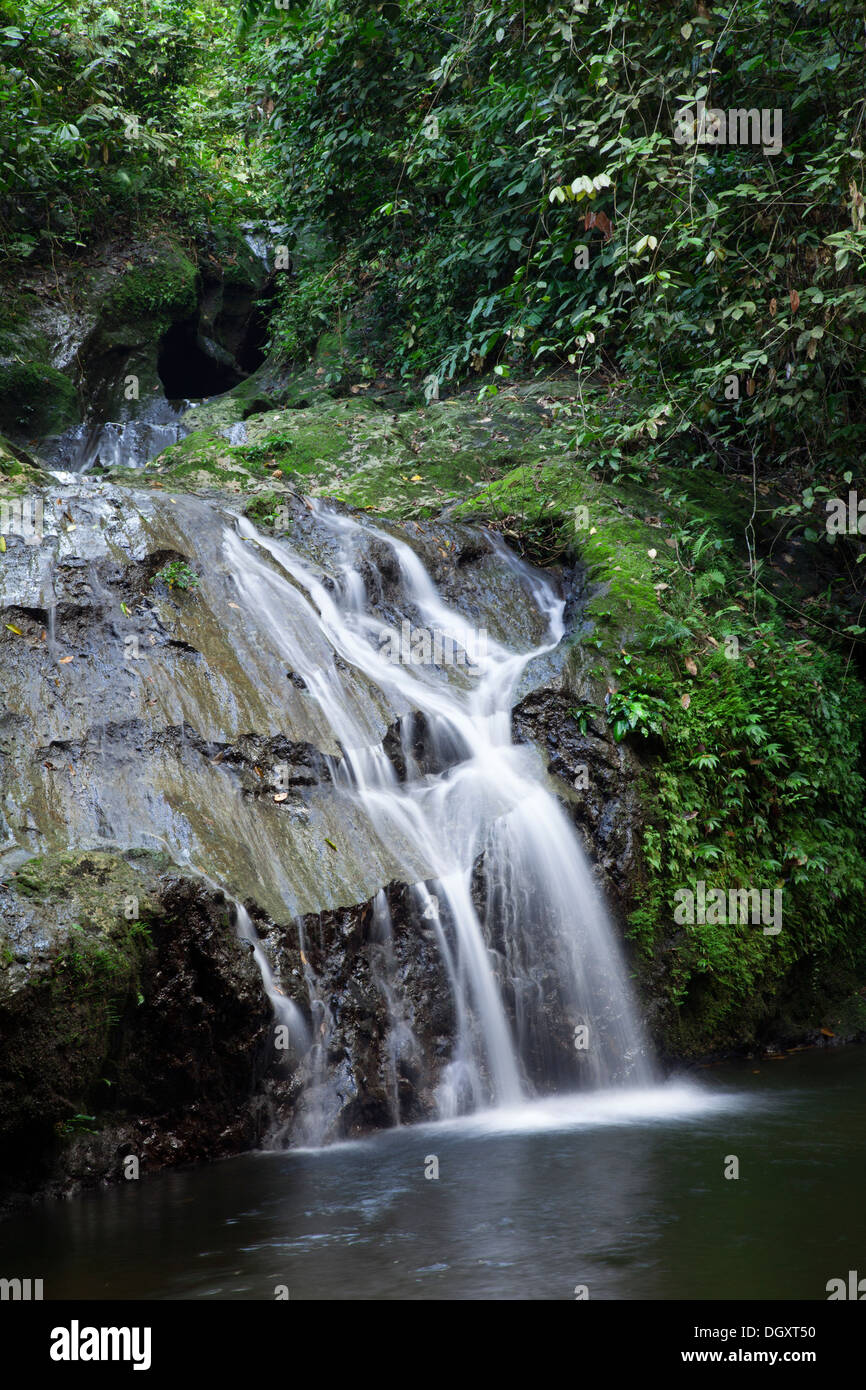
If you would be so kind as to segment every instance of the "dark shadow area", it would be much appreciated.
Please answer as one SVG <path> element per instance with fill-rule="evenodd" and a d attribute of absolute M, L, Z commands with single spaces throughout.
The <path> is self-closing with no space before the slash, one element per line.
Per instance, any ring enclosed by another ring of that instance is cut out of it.
<path fill-rule="evenodd" d="M 275 305 L 275 286 L 269 283 L 252 303 L 244 332 L 243 339 L 236 352 L 236 361 L 245 373 L 251 373 L 261 366 L 266 357 L 270 318 Z"/>
<path fill-rule="evenodd" d="M 202 350 L 197 339 L 196 320 L 175 323 L 165 334 L 159 344 L 157 370 L 168 400 L 194 399 L 221 394 L 239 384 L 244 375 L 229 362 L 221 361 Z"/>

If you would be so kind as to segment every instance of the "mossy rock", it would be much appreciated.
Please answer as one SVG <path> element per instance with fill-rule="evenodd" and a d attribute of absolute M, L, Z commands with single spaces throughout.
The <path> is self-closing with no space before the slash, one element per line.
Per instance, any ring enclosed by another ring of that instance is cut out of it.
<path fill-rule="evenodd" d="M 231 393 L 187 414 L 186 421 L 201 426 L 185 440 L 163 452 L 150 467 L 173 486 L 248 491 L 275 477 L 306 492 L 397 518 L 433 516 L 488 479 L 497 477 L 533 455 L 529 437 L 537 425 L 536 417 L 511 420 L 500 411 L 494 419 L 473 401 L 446 402 L 424 411 L 391 413 L 361 392 L 337 400 L 323 393 L 310 406 L 265 410 L 246 415 L 246 441 L 231 446 L 220 432 L 235 422 L 248 406 L 268 403 L 252 394 Z"/>
<path fill-rule="evenodd" d="M 177 246 L 164 249 L 153 261 L 130 268 L 110 291 L 102 310 L 102 338 L 113 346 L 133 346 L 141 341 L 143 328 L 147 337 L 157 336 L 173 322 L 190 317 L 197 309 L 198 273 L 191 260 Z"/>
<path fill-rule="evenodd" d="M 0 1096 L 0 1127 L 26 1125 L 30 1106 L 35 1116 L 45 1108 L 45 1088 L 54 1083 L 62 1094 L 86 1093 L 100 1074 L 114 1028 L 125 1008 L 135 1003 L 141 969 L 150 948 L 149 916 L 151 905 L 142 876 L 118 856 L 103 851 L 40 855 L 23 864 L 4 887 L 4 927 L 0 934 L 0 1008 L 7 1028 L 9 1049 Z M 14 1073 L 31 1078 L 28 1102 L 13 1101 L 9 1077 Z M 34 1016 L 40 1019 L 43 1056 L 33 1054 Z M 126 918 L 127 905 L 136 919 Z"/>
<path fill-rule="evenodd" d="M 5 437 L 0 434 L 0 488 L 5 497 L 14 496 L 33 488 L 47 485 L 52 481 L 51 477 L 39 464 L 36 460 Z"/>
<path fill-rule="evenodd" d="M 267 276 L 262 264 L 243 237 L 232 227 L 222 227 L 212 224 L 209 229 L 208 247 L 213 249 L 214 254 L 220 265 L 223 283 L 227 288 L 245 290 L 258 287 Z"/>
<path fill-rule="evenodd" d="M 0 365 L 0 428 L 14 437 L 37 438 L 60 433 L 80 420 L 80 409 L 75 385 L 69 378 L 46 363 L 13 361 Z"/>
<path fill-rule="evenodd" d="M 19 293 L 14 288 L 4 284 L 2 302 L 0 302 L 0 358 L 49 360 L 50 350 L 46 335 L 34 326 L 34 315 L 40 306 L 35 294 Z"/>

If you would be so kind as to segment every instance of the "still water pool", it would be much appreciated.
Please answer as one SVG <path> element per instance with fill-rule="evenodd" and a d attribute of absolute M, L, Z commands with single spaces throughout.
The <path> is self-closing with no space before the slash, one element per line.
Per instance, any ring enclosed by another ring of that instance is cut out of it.
<path fill-rule="evenodd" d="M 46 1298 L 259 1300 L 285 1285 L 291 1299 L 574 1299 L 576 1286 L 587 1285 L 590 1299 L 826 1299 L 826 1282 L 856 1268 L 866 1275 L 866 1048 L 792 1053 L 785 1060 L 712 1068 L 656 1088 L 552 1100 L 454 1122 L 400 1129 L 323 1150 L 252 1154 L 187 1172 L 168 1172 L 17 1215 L 0 1226 L 2 1265 L 44 1279 Z M 725 1178 L 732 1155 L 739 1161 L 739 1178 Z"/>

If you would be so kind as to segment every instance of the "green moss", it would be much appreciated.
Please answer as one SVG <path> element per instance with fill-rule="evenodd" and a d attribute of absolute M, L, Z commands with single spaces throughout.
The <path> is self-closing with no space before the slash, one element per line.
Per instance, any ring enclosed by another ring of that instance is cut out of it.
<path fill-rule="evenodd" d="M 0 428 L 14 435 L 29 437 L 57 434 L 78 421 L 80 414 L 75 386 L 69 378 L 45 363 L 12 361 L 0 365 Z"/>
<path fill-rule="evenodd" d="M 28 455 L 0 434 L 0 495 L 8 499 L 24 494 L 35 488 L 43 487 L 51 482 L 50 476 Z"/>
<path fill-rule="evenodd" d="M 246 506 L 244 510 L 245 514 L 258 526 L 272 527 L 276 525 L 280 507 L 283 501 L 283 495 L 273 491 L 265 491 L 254 497 Z"/>
<path fill-rule="evenodd" d="M 247 442 L 232 446 L 217 432 L 235 417 L 241 402 L 240 387 L 236 401 L 233 393 L 195 412 L 195 423 L 202 426 L 154 460 L 151 469 L 172 486 L 191 488 L 220 488 L 233 492 L 262 490 L 278 470 L 282 484 L 294 484 L 309 494 L 335 498 L 357 507 L 399 518 L 436 515 L 443 507 L 533 457 L 532 434 L 539 429 L 538 413 L 513 406 L 491 413 L 472 400 L 448 401 L 423 410 L 395 414 L 361 392 L 336 400 L 319 390 L 312 404 L 257 412 L 247 419 Z"/>
<path fill-rule="evenodd" d="M 0 287 L 0 358 L 9 359 L 51 362 L 51 345 L 47 335 L 39 325 L 44 304 L 35 294 L 6 278 Z"/>
<path fill-rule="evenodd" d="M 653 995 L 661 1044 L 669 1053 L 694 1056 L 754 1042 L 770 1028 L 789 1036 L 816 1026 L 819 1011 L 866 974 L 866 941 L 862 929 L 866 852 L 859 753 L 866 724 L 866 695 L 844 651 L 837 653 L 823 626 L 809 627 L 809 600 L 791 579 L 755 584 L 743 535 L 753 506 L 748 480 L 636 455 L 626 442 L 628 406 L 617 430 L 595 410 L 576 435 L 573 420 L 561 415 L 546 429 L 537 460 L 489 483 L 456 510 L 459 515 L 494 525 L 539 565 L 578 558 L 590 583 L 584 614 L 591 624 L 574 645 L 570 669 L 580 696 L 573 712 L 578 724 L 592 705 L 614 740 L 630 740 L 640 757 L 644 880 L 630 930 L 642 956 L 639 971 Z M 764 935 L 760 924 L 676 924 L 676 892 L 702 881 L 712 887 L 783 890 L 783 929 L 777 936 Z"/>
<path fill-rule="evenodd" d="M 50 965 L 32 968 L 32 986 L 42 992 L 51 1044 L 63 1050 L 66 1060 L 73 1057 L 72 1070 L 80 1075 L 83 1095 L 88 1078 L 98 1074 L 109 1049 L 110 1036 L 126 1008 L 134 1006 L 139 996 L 141 972 L 151 946 L 149 921 L 153 910 L 140 875 L 133 866 L 109 852 L 80 852 L 34 856 L 9 877 L 9 887 L 32 904 L 28 911 L 51 922 L 54 931 L 64 922 Z"/>
<path fill-rule="evenodd" d="M 167 324 L 195 313 L 197 301 L 197 271 L 187 256 L 177 248 L 170 248 L 153 263 L 136 266 L 126 272 L 109 293 L 103 309 L 103 321 L 109 328 L 143 319 L 154 319 Z"/>

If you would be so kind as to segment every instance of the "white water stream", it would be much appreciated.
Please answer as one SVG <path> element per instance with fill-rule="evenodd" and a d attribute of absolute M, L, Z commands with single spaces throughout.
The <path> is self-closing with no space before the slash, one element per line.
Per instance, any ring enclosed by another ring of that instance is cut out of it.
<path fill-rule="evenodd" d="M 329 581 L 287 544 L 261 535 L 245 517 L 224 534 L 224 553 L 236 585 L 239 605 L 267 642 L 304 681 L 325 746 L 336 743 L 343 755 L 329 759 L 335 784 L 403 868 L 416 899 L 419 918 L 432 929 L 450 982 L 457 1026 L 452 1056 L 442 1068 L 435 1099 L 442 1119 L 492 1106 L 514 1107 L 530 1095 L 527 1059 L 544 1059 L 553 1023 L 574 1035 L 571 1086 L 647 1085 L 654 1078 L 621 955 L 577 836 L 549 786 L 534 750 L 510 740 L 510 695 L 529 661 L 556 648 L 564 633 L 563 604 L 546 581 L 510 556 L 528 601 L 547 621 L 547 635 L 541 647 L 516 654 L 478 631 L 442 599 L 418 556 L 406 542 L 316 505 L 319 519 L 338 542 L 339 561 Z M 414 630 L 427 629 L 432 654 L 440 637 L 440 663 L 405 660 L 383 617 L 372 609 L 358 563 L 369 550 L 371 534 L 392 553 L 399 569 L 402 604 L 415 614 Z M 404 781 L 343 684 L 352 667 L 400 705 L 423 715 L 425 738 L 440 771 L 424 772 L 413 758 L 413 717 L 402 720 Z M 417 1046 L 391 985 L 383 991 L 389 1013 L 391 1065 L 396 1069 L 402 1050 Z M 327 1008 L 308 969 L 307 984 L 321 1063 L 327 1053 Z M 280 1015 L 286 1011 L 248 917 L 240 928 L 253 945 L 266 988 Z M 375 904 L 379 938 L 389 950 L 390 921 L 383 893 Z M 416 846 L 435 873 L 422 884 L 406 846 Z M 475 656 L 475 666 L 447 665 L 441 655 L 461 648 Z M 544 992 L 551 952 L 556 959 L 557 998 Z M 483 891 L 473 890 L 473 867 L 483 857 Z M 322 640 L 309 641 L 312 617 Z"/>

